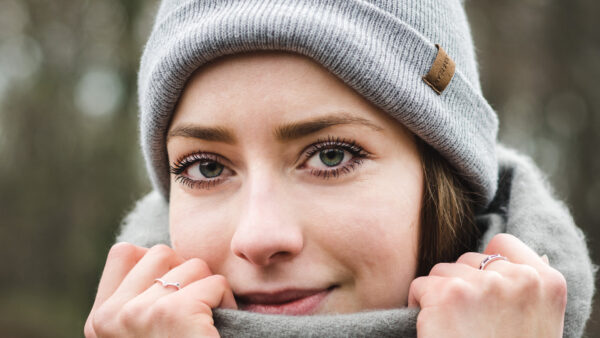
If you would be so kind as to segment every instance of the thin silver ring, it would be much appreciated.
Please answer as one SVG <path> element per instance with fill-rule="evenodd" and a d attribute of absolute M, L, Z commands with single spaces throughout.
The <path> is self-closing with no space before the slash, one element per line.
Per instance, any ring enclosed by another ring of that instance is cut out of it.
<path fill-rule="evenodd" d="M 507 257 L 502 256 L 499 254 L 495 254 L 487 256 L 480 264 L 479 269 L 480 270 L 484 270 L 487 265 L 494 261 L 499 260 L 503 260 L 508 261 Z"/>
<path fill-rule="evenodd" d="M 181 288 L 181 284 L 178 282 L 167 282 L 164 280 L 160 278 L 155 279 L 155 282 L 159 282 L 161 283 L 163 287 L 167 287 L 171 286 L 176 287 L 179 291 Z"/>

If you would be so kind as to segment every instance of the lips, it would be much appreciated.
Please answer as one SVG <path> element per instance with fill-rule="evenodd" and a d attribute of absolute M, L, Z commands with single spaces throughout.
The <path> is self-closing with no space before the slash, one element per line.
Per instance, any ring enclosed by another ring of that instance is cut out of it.
<path fill-rule="evenodd" d="M 269 314 L 300 315 L 307 315 L 315 313 L 333 288 L 333 287 L 325 289 L 309 290 L 290 289 L 278 292 L 270 293 L 250 293 L 236 296 L 239 308 L 243 310 L 260 313 Z"/>

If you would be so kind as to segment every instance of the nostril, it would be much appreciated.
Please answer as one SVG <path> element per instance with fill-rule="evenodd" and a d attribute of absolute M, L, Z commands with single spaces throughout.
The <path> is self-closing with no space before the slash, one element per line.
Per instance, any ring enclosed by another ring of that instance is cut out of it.
<path fill-rule="evenodd" d="M 248 255 L 242 250 L 235 250 L 235 255 L 242 259 L 252 263 L 253 264 L 261 266 L 264 266 L 279 262 L 285 261 L 293 258 L 294 254 L 290 252 L 286 251 L 279 251 L 269 255 L 268 252 L 252 252 Z"/>
<path fill-rule="evenodd" d="M 269 259 L 270 262 L 273 262 L 285 260 L 291 258 L 292 254 L 290 252 L 280 251 L 282 252 L 277 252 L 270 256 Z"/>
<path fill-rule="evenodd" d="M 243 252 L 238 250 L 234 250 L 235 255 L 244 260 L 248 260 L 249 262 L 249 259 Z"/>

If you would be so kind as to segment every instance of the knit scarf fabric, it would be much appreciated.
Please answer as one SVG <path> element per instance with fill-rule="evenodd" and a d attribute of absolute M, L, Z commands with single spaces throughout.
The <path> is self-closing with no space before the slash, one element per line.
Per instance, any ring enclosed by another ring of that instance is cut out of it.
<path fill-rule="evenodd" d="M 497 151 L 499 162 L 498 190 L 493 201 L 486 210 L 477 216 L 477 223 L 486 230 L 481 238 L 479 252 L 483 251 L 489 241 L 495 234 L 503 232 L 513 234 L 541 255 L 546 254 L 552 266 L 561 272 L 567 280 L 568 298 L 564 326 L 564 337 L 581 337 L 590 314 L 596 268 L 590 260 L 584 234 L 575 224 L 566 206 L 553 197 L 553 193 L 540 172 L 528 158 L 502 146 L 498 146 Z M 416 337 L 416 320 L 419 309 L 399 308 L 400 309 L 368 311 L 359 313 L 306 316 L 267 315 L 235 310 L 213 309 L 215 324 L 222 337 L 256 336 L 261 337 L 346 337 L 350 336 L 389 337 Z M 152 192 L 140 200 L 124 220 L 117 241 L 126 241 L 138 245 L 148 247 L 159 243 L 170 244 L 168 225 L 168 205 L 158 192 Z"/>

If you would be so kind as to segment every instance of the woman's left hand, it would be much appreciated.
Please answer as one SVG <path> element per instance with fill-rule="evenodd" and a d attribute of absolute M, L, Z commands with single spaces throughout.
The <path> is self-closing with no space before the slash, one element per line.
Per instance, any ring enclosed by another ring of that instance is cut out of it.
<path fill-rule="evenodd" d="M 567 291 L 566 281 L 562 274 L 551 267 L 530 248 L 514 236 L 506 234 L 498 234 L 492 239 L 483 254 L 470 252 L 462 255 L 456 263 L 438 263 L 432 269 L 429 275 L 415 279 L 410 286 L 408 303 L 410 307 L 421 307 L 417 320 L 417 337 L 562 337 Z M 500 254 L 509 260 L 497 260 L 489 263 L 483 271 L 478 268 L 487 255 Z"/>

